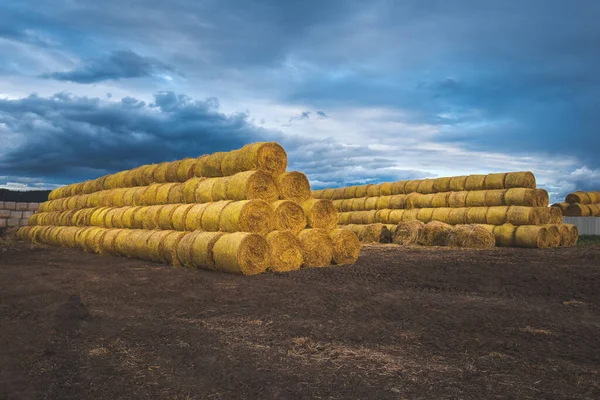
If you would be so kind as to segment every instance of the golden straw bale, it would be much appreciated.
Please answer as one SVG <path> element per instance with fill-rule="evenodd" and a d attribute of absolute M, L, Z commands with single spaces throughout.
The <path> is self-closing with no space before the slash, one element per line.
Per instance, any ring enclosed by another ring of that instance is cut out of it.
<path fill-rule="evenodd" d="M 417 215 L 417 219 L 423 223 L 427 223 L 431 221 L 432 219 L 433 214 L 434 210 L 433 208 L 423 208 L 421 209 L 420 209 Z"/>
<path fill-rule="evenodd" d="M 387 227 L 383 224 L 369 224 L 367 225 L 359 225 L 360 228 L 354 230 L 358 237 L 360 242 L 365 244 L 370 243 L 391 243 L 392 238 L 391 233 Z"/>
<path fill-rule="evenodd" d="M 208 176 L 204 175 L 205 171 L 204 172 L 206 162 L 207 162 L 210 157 L 210 155 L 206 154 L 201 156 L 200 156 L 196 159 L 194 164 L 192 173 L 194 177 L 206 177 Z"/>
<path fill-rule="evenodd" d="M 371 184 L 367 185 L 356 186 L 355 197 L 358 198 L 367 197 L 368 187 L 369 185 L 373 185 Z"/>
<path fill-rule="evenodd" d="M 421 180 L 417 187 L 417 192 L 424 194 L 429 194 L 434 193 L 434 189 L 433 188 L 435 181 L 435 179 L 433 179 L 427 178 L 429 179 L 425 179 Z"/>
<path fill-rule="evenodd" d="M 365 197 L 361 197 L 363 198 L 358 198 L 352 199 L 351 207 L 351 211 L 364 211 L 367 198 Z"/>
<path fill-rule="evenodd" d="M 292 200 L 301 203 L 309 199 L 311 196 L 310 184 L 305 174 L 296 171 L 281 173 L 280 175 L 276 176 L 275 181 L 279 194 L 280 199 L 287 200 Z M 342 190 L 342 197 L 339 198 L 344 199 L 344 190 Z"/>
<path fill-rule="evenodd" d="M 209 232 L 220 231 L 220 218 L 223 211 L 232 201 L 230 200 L 226 200 L 212 203 L 208 203 L 206 208 L 202 214 L 201 226 L 202 230 Z"/>
<path fill-rule="evenodd" d="M 469 207 L 483 207 L 486 205 L 485 202 L 485 197 L 486 191 L 484 190 L 472 190 L 474 191 L 469 191 L 466 198 L 466 206 Z"/>
<path fill-rule="evenodd" d="M 285 272 L 297 270 L 300 268 L 303 262 L 303 257 L 302 246 L 299 239 L 290 231 L 272 231 L 265 237 L 269 245 L 269 270 L 276 272 Z"/>
<path fill-rule="evenodd" d="M 491 173 L 486 176 L 484 182 L 484 190 L 504 189 L 504 181 L 507 174 L 508 173 Z"/>
<path fill-rule="evenodd" d="M 550 246 L 550 241 L 548 238 L 548 232 L 547 228 L 543 226 L 529 225 L 523 225 L 517 227 L 514 234 L 516 247 L 535 248 L 546 248 Z"/>
<path fill-rule="evenodd" d="M 450 184 L 451 178 L 449 177 L 442 177 L 440 178 L 436 178 L 434 181 L 433 187 L 433 191 L 436 193 L 449 192 L 450 190 Z"/>
<path fill-rule="evenodd" d="M 268 202 L 272 202 L 278 200 L 279 196 L 275 182 L 272 176 L 259 170 L 242 172 L 232 176 L 227 187 L 227 199 L 232 200 L 248 200 L 257 199 L 264 200 Z"/>
<path fill-rule="evenodd" d="M 410 181 L 406 181 L 404 188 L 404 194 L 409 194 L 417 192 L 418 187 L 421 182 L 421 180 L 408 180 Z"/>
<path fill-rule="evenodd" d="M 177 160 L 168 163 L 165 174 L 166 182 L 178 182 L 179 180 L 177 174 L 179 166 L 183 160 Z"/>
<path fill-rule="evenodd" d="M 340 211 L 347 212 L 352 211 L 352 204 L 354 199 L 343 199 L 345 200 L 341 200 L 341 211 L 339 208 L 338 211 Z"/>
<path fill-rule="evenodd" d="M 504 187 L 507 189 L 514 188 L 527 188 L 536 189 L 536 180 L 534 174 L 528 171 L 524 172 L 513 172 L 507 173 L 504 183 Z"/>
<path fill-rule="evenodd" d="M 325 189 L 323 192 L 323 193 L 320 198 L 322 199 L 326 199 L 330 200 L 333 198 L 334 190 L 335 189 Z"/>
<path fill-rule="evenodd" d="M 154 173 L 156 169 L 157 169 L 159 165 L 157 164 L 151 164 L 149 165 L 143 166 L 141 172 L 141 176 L 139 177 L 141 186 L 146 186 L 151 184 L 155 182 L 154 179 Z"/>
<path fill-rule="evenodd" d="M 486 224 L 493 225 L 501 225 L 507 222 L 507 216 L 509 208 L 508 206 L 495 206 L 491 207 L 488 207 L 486 214 Z"/>
<path fill-rule="evenodd" d="M 391 194 L 394 195 L 398 195 L 405 194 L 405 189 L 407 181 L 397 181 L 392 183 L 391 188 Z"/>
<path fill-rule="evenodd" d="M 599 204 L 600 202 L 600 191 L 595 191 L 593 192 L 587 192 L 590 200 L 590 204 Z"/>
<path fill-rule="evenodd" d="M 165 239 L 168 236 L 172 233 L 172 231 L 166 230 L 158 230 L 150 234 L 147 239 L 145 248 L 139 249 L 140 258 L 157 262 L 161 263 L 163 260 L 161 254 L 161 244 Z"/>
<path fill-rule="evenodd" d="M 136 206 L 133 206 L 129 207 L 125 207 L 121 219 L 122 217 L 122 224 L 123 228 L 130 229 L 134 229 L 135 227 L 135 213 L 142 207 Z"/>
<path fill-rule="evenodd" d="M 345 188 L 335 188 L 334 187 L 333 192 L 331 199 L 334 200 L 344 199 L 344 196 Z"/>
<path fill-rule="evenodd" d="M 145 167 L 146 166 L 141 166 L 131 170 L 130 175 L 131 175 L 132 187 L 136 187 L 144 185 L 143 178 L 143 171 Z"/>
<path fill-rule="evenodd" d="M 153 174 L 153 182 L 158 183 L 165 183 L 167 182 L 166 177 L 167 169 L 170 163 L 166 162 L 162 162 L 154 169 Z"/>
<path fill-rule="evenodd" d="M 332 202 L 334 206 L 338 212 L 344 211 L 342 205 L 345 200 L 341 200 L 341 199 L 339 200 L 333 200 Z"/>
<path fill-rule="evenodd" d="M 77 201 L 77 196 L 75 195 L 76 196 L 72 196 L 66 199 L 66 209 L 71 210 L 76 209 Z"/>
<path fill-rule="evenodd" d="M 402 211 L 400 214 L 401 221 L 408 221 L 417 220 L 417 217 L 420 210 L 418 209 L 410 209 L 406 210 L 394 210 L 398 212 Z M 395 223 L 395 218 L 393 221 L 392 218 L 392 214 L 394 214 L 394 212 L 393 211 L 390 215 L 390 223 Z"/>
<path fill-rule="evenodd" d="M 214 177 L 223 177 L 222 166 L 223 161 L 227 155 L 227 152 L 215 152 L 207 157 L 203 164 L 197 163 L 197 172 L 199 164 L 201 167 L 200 173 L 195 176 Z"/>
<path fill-rule="evenodd" d="M 329 230 L 334 229 L 337 223 L 337 211 L 330 200 L 316 199 L 310 199 L 301 204 L 307 219 L 308 225 L 306 226 L 313 228 L 321 228 Z"/>
<path fill-rule="evenodd" d="M 203 182 L 202 195 L 198 198 L 199 202 L 207 202 L 214 201 L 227 200 L 227 188 L 231 180 L 231 176 L 226 177 L 214 178 Z M 208 192 L 210 186 L 210 195 Z"/>
<path fill-rule="evenodd" d="M 136 187 L 133 187 L 125 189 L 125 193 L 123 197 L 123 202 L 125 206 L 133 206 L 134 204 L 134 197 L 137 189 Z M 90 206 L 91 201 L 88 201 L 88 206 Z"/>
<path fill-rule="evenodd" d="M 153 231 L 151 231 L 140 229 L 133 229 L 129 231 L 128 240 L 124 243 L 121 252 L 125 255 L 130 258 L 142 258 L 141 254 L 146 246 L 149 238 L 152 235 Z"/>
<path fill-rule="evenodd" d="M 512 206 L 526 206 L 531 207 L 537 205 L 537 194 L 535 189 L 521 188 L 513 188 L 506 191 L 504 199 L 505 205 Z"/>
<path fill-rule="evenodd" d="M 549 204 L 549 197 L 548 192 L 544 189 L 535 189 L 536 195 L 536 206 L 539 207 L 547 207 Z"/>
<path fill-rule="evenodd" d="M 267 240 L 263 237 L 256 234 L 244 232 L 237 232 L 224 235 L 219 238 L 213 247 L 213 256 L 215 264 L 215 269 L 219 271 L 234 273 L 240 273 L 246 275 L 254 275 L 262 273 L 268 268 L 270 259 L 269 248 Z M 323 248 L 326 245 L 322 244 Z"/>
<path fill-rule="evenodd" d="M 377 208 L 377 204 L 379 200 L 379 197 L 367 197 L 365 203 L 365 210 L 369 211 L 372 210 L 376 210 Z"/>
<path fill-rule="evenodd" d="M 179 185 L 178 183 L 163 183 L 165 184 L 160 184 L 157 190 L 155 201 L 154 205 L 169 204 L 168 200 L 170 195 L 171 190 L 175 187 Z"/>
<path fill-rule="evenodd" d="M 147 210 L 148 212 L 148 207 L 142 206 L 138 206 L 138 209 L 133 213 L 132 224 L 132 228 L 135 229 L 143 229 L 144 227 L 144 221 Z"/>
<path fill-rule="evenodd" d="M 556 207 L 549 207 L 550 211 L 550 223 L 553 224 L 561 224 L 563 221 L 563 214 L 561 209 Z"/>
<path fill-rule="evenodd" d="M 437 208 L 433 209 L 432 217 L 432 221 L 435 221 L 447 223 L 449 222 L 449 217 L 452 210 L 451 208 Z"/>
<path fill-rule="evenodd" d="M 381 196 L 377 198 L 376 209 L 380 210 L 385 209 L 390 209 L 390 207 L 392 196 L 387 195 L 385 196 Z"/>
<path fill-rule="evenodd" d="M 169 234 L 163 238 L 159 245 L 159 253 L 161 261 L 167 264 L 176 266 L 180 266 L 181 263 L 177 256 L 177 250 L 179 242 L 188 234 L 186 232 L 170 231 L 169 230 Z"/>
<path fill-rule="evenodd" d="M 161 210 L 163 206 L 157 205 L 145 207 L 145 213 L 143 214 L 143 218 L 142 225 L 144 229 L 148 229 L 150 230 L 154 229 L 158 229 L 159 225 L 159 215 Z"/>
<path fill-rule="evenodd" d="M 472 208 L 468 208 L 467 217 L 467 223 L 470 224 L 486 224 L 486 216 L 488 208 L 486 207 L 470 207 Z"/>
<path fill-rule="evenodd" d="M 485 206 L 491 207 L 496 206 L 501 206 L 505 205 L 505 201 L 504 199 L 506 192 L 506 190 L 487 190 L 483 193 L 485 193 Z"/>
<path fill-rule="evenodd" d="M 229 203 L 222 211 L 219 220 L 219 230 L 226 232 L 250 232 L 265 235 L 274 229 L 274 214 L 270 205 L 266 202 L 262 200 L 246 200 L 242 201 Z"/>
<path fill-rule="evenodd" d="M 449 207 L 449 198 L 451 194 L 451 192 L 440 192 L 433 195 L 431 206 L 435 208 L 445 207 Z"/>
<path fill-rule="evenodd" d="M 599 216 L 600 214 L 600 205 L 598 204 L 588 204 L 587 206 L 590 212 L 590 216 Z"/>
<path fill-rule="evenodd" d="M 449 208 L 459 208 L 466 207 L 466 200 L 469 193 L 468 191 L 456 191 L 454 192 L 450 192 L 450 194 L 448 198 L 448 204 Z"/>
<path fill-rule="evenodd" d="M 467 224 L 468 212 L 469 208 L 451 208 L 448 215 L 448 219 L 447 223 L 448 223 L 452 225 Z"/>
<path fill-rule="evenodd" d="M 566 216 L 590 216 L 591 212 L 588 206 L 584 204 L 578 203 L 572 203 L 567 206 L 563 213 Z"/>
<path fill-rule="evenodd" d="M 367 192 L 366 196 L 369 197 L 379 197 L 380 195 L 381 186 L 378 184 L 372 184 L 367 186 Z"/>
<path fill-rule="evenodd" d="M 495 235 L 481 225 L 459 225 L 454 227 L 448 236 L 446 245 L 452 247 L 466 248 L 479 249 L 483 249 L 495 247 Z"/>
<path fill-rule="evenodd" d="M 100 207 L 95 210 L 92 214 L 90 221 L 91 225 L 98 227 L 103 227 L 103 221 L 105 213 L 110 209 L 107 207 Z"/>
<path fill-rule="evenodd" d="M 130 241 L 130 235 L 133 230 L 123 229 L 119 229 L 119 232 L 114 240 L 114 244 L 115 250 L 117 254 L 123 256 L 127 256 L 127 245 Z"/>
<path fill-rule="evenodd" d="M 537 207 L 536 206 L 535 211 L 538 215 L 538 224 L 544 225 L 545 224 L 550 224 L 551 216 L 551 212 L 549 207 Z"/>
<path fill-rule="evenodd" d="M 577 226 L 572 224 L 565 224 L 569 229 L 569 240 L 567 241 L 567 245 L 572 246 L 572 245 L 576 245 L 579 237 L 579 234 Z"/>
<path fill-rule="evenodd" d="M 162 206 L 159 212 L 158 219 L 158 229 L 168 230 L 172 230 L 174 229 L 172 221 L 172 217 L 175 211 L 179 206 L 179 204 L 171 204 Z"/>
<path fill-rule="evenodd" d="M 502 247 L 515 247 L 515 237 L 514 235 L 516 230 L 516 226 L 509 224 L 503 224 L 501 225 L 495 226 L 493 232 L 496 239 L 496 245 Z"/>
<path fill-rule="evenodd" d="M 123 186 L 124 188 L 128 188 L 137 186 L 137 178 L 135 175 L 134 170 L 128 170 L 124 172 Z"/>
<path fill-rule="evenodd" d="M 115 207 L 121 207 L 125 205 L 125 196 L 127 189 L 114 189 L 109 192 L 109 195 L 104 198 L 108 201 L 104 203 L 106 204 L 104 205 Z"/>
<path fill-rule="evenodd" d="M 134 188 L 136 189 L 133 196 L 133 205 L 138 206 L 144 205 L 144 199 L 146 191 L 150 188 L 148 186 L 144 186 L 142 187 Z M 100 205 L 102 204 L 97 204 Z"/>
<path fill-rule="evenodd" d="M 372 224 L 376 222 L 375 219 L 376 219 L 377 211 L 378 210 L 369 210 L 371 211 L 367 211 L 363 212 L 363 216 L 362 221 L 363 224 Z"/>
<path fill-rule="evenodd" d="M 540 215 L 539 211 L 535 208 L 530 207 L 510 206 L 507 215 L 507 222 L 516 225 L 536 225 L 540 224 Z"/>
<path fill-rule="evenodd" d="M 338 225 L 345 225 L 350 224 L 350 220 L 351 216 L 353 213 L 351 212 L 344 212 L 342 213 L 338 213 Z"/>
<path fill-rule="evenodd" d="M 413 194 L 409 195 L 409 199 L 411 199 L 413 206 L 410 208 L 432 208 L 434 194 L 424 194 L 417 196 L 413 196 Z"/>
<path fill-rule="evenodd" d="M 473 174 L 468 176 L 465 182 L 465 190 L 470 191 L 475 191 L 473 190 L 479 191 L 484 189 L 484 187 L 486 175 L 477 175 Z"/>
<path fill-rule="evenodd" d="M 393 224 L 397 224 L 402 221 L 404 220 L 404 216 L 405 210 L 391 210 L 387 217 L 387 219 L 385 223 Z M 411 219 L 416 219 L 416 214 L 414 218 Z M 385 222 L 381 221 L 379 221 L 383 223 Z M 415 211 L 418 213 L 418 210 Z"/>
<path fill-rule="evenodd" d="M 147 205 L 147 206 L 156 204 L 158 190 L 160 189 L 162 185 L 157 183 L 153 184 L 151 184 L 144 193 L 143 196 L 142 201 L 143 205 Z"/>
<path fill-rule="evenodd" d="M 200 268 L 210 270 L 216 270 L 213 254 L 213 249 L 216 242 L 225 235 L 229 235 L 221 232 L 210 232 L 194 231 L 185 235 L 179 242 L 177 248 L 177 258 L 183 266 L 190 268 Z"/>
<path fill-rule="evenodd" d="M 181 160 L 177 167 L 177 181 L 181 182 L 185 182 L 194 176 L 194 167 L 197 162 L 197 158 L 188 158 Z"/>
<path fill-rule="evenodd" d="M 414 220 L 413 221 L 401 222 L 398 224 L 392 238 L 393 243 L 401 245 L 409 245 L 416 244 L 421 230 L 425 225 L 422 221 Z"/>
<path fill-rule="evenodd" d="M 547 233 L 548 247 L 559 247 L 561 243 L 561 235 L 560 230 L 558 225 L 552 224 L 544 224 L 540 226 L 543 226 L 547 228 Z"/>
<path fill-rule="evenodd" d="M 355 193 L 356 195 L 357 186 L 352 186 L 344 188 L 344 199 L 351 199 L 356 197 Z"/>
<path fill-rule="evenodd" d="M 247 145 L 236 151 L 235 162 L 232 163 L 228 156 L 223 164 L 223 172 L 227 175 L 233 175 L 240 172 L 251 170 L 259 170 L 275 176 L 284 173 L 287 168 L 287 155 L 284 149 L 276 142 L 258 142 Z"/>
<path fill-rule="evenodd" d="M 364 211 L 360 211 L 358 212 L 351 212 L 349 218 L 348 222 L 351 224 L 362 224 L 363 222 L 362 223 L 364 216 L 365 212 Z"/>
<path fill-rule="evenodd" d="M 407 209 L 418 208 L 417 204 L 420 198 L 424 196 L 425 195 L 415 192 L 413 192 L 407 195 L 406 194 L 405 203 L 405 209 Z"/>
<path fill-rule="evenodd" d="M 184 201 L 183 190 L 183 184 L 181 183 L 174 183 L 174 185 L 169 192 L 167 200 L 167 204 L 180 204 L 186 202 Z"/>
<path fill-rule="evenodd" d="M 104 227 L 109 228 L 107 229 L 116 228 L 116 224 L 118 224 L 118 221 L 116 221 L 115 216 L 116 212 L 120 209 L 116 208 L 110 208 L 106 213 L 104 216 Z"/>
<path fill-rule="evenodd" d="M 119 255 L 115 245 L 115 240 L 118 234 L 122 231 L 118 229 L 107 229 L 106 234 L 102 237 L 102 241 L 100 244 L 99 249 L 99 253 L 102 254 Z"/>
<path fill-rule="evenodd" d="M 116 209 L 115 210 L 113 216 L 112 223 L 114 228 L 125 229 L 127 228 L 124 223 L 124 216 L 125 212 L 131 207 L 121 207 Z"/>
<path fill-rule="evenodd" d="M 406 203 L 407 195 L 401 194 L 396 194 L 398 195 L 393 195 L 390 197 L 390 201 L 389 208 L 392 209 L 405 209 L 406 207 Z"/>
<path fill-rule="evenodd" d="M 389 222 L 389 217 L 391 213 L 394 210 L 388 209 L 380 209 L 382 210 L 377 210 L 375 217 L 375 222 L 378 223 L 388 224 Z"/>
<path fill-rule="evenodd" d="M 456 176 L 450 178 L 449 189 L 450 191 L 455 192 L 461 192 L 466 190 L 466 181 L 468 177 L 466 176 Z"/>
<path fill-rule="evenodd" d="M 296 234 L 305 228 L 307 224 L 307 219 L 301 206 L 296 202 L 289 200 L 280 200 L 270 204 L 273 211 L 273 215 L 274 229 L 281 231 L 291 231 Z"/>
<path fill-rule="evenodd" d="M 389 196 L 393 194 L 392 191 L 393 182 L 385 182 L 380 184 L 380 196 Z M 600 198 L 599 201 L 600 203 Z"/>
<path fill-rule="evenodd" d="M 360 242 L 357 235 L 352 231 L 345 229 L 335 229 L 329 233 L 332 243 L 333 254 L 332 259 L 332 263 L 338 265 L 343 265 L 354 264 L 358 259 L 360 252 Z"/>
<path fill-rule="evenodd" d="M 418 239 L 417 243 L 424 246 L 444 246 L 450 233 L 452 232 L 452 226 L 448 224 L 441 222 L 437 221 L 433 221 L 428 223 L 420 230 Z"/>
<path fill-rule="evenodd" d="M 213 190 L 219 181 L 228 184 L 230 180 L 230 176 L 225 178 L 221 178 L 203 179 L 199 182 L 195 188 L 194 195 L 194 202 L 199 203 L 207 203 L 215 201 L 219 201 L 212 196 L 219 193 L 219 190 Z M 186 198 L 184 193 L 184 199 Z"/>

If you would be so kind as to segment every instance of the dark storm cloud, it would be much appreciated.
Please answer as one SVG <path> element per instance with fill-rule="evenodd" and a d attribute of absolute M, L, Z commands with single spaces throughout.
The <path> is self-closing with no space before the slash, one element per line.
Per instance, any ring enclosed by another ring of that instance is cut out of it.
<path fill-rule="evenodd" d="M 56 72 L 44 75 L 43 77 L 64 81 L 68 81 L 87 84 L 99 82 L 107 80 L 116 80 L 130 78 L 138 78 L 154 76 L 166 72 L 172 71 L 172 68 L 157 60 L 147 57 L 143 57 L 131 51 L 125 50 L 113 52 L 105 57 L 87 60 L 84 64 L 70 71 L 60 72 Z"/>

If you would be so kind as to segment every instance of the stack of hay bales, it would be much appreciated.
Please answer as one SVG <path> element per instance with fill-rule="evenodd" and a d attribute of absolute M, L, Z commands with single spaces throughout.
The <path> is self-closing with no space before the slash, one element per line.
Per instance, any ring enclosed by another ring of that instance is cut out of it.
<path fill-rule="evenodd" d="M 564 216 L 577 217 L 600 217 L 600 192 L 597 191 L 591 192 L 576 191 L 578 192 L 571 193 L 566 196 L 565 202 L 557 203 L 553 204 L 552 207 L 557 207 L 562 210 Z"/>
<path fill-rule="evenodd" d="M 89 251 L 157 261 L 177 265 L 253 275 L 268 269 L 279 272 L 295 270 L 303 267 L 320 267 L 354 263 L 358 257 L 360 245 L 357 236 L 348 231 L 336 228 L 337 212 L 331 201 L 311 198 L 310 185 L 305 175 L 297 171 L 287 172 L 287 154 L 279 144 L 270 142 L 251 144 L 230 152 L 221 152 L 197 158 L 144 166 L 57 189 L 50 193 L 48 201 L 40 205 L 38 212 L 30 217 L 29 226 L 21 229 L 19 235 L 32 241 L 54 245 L 76 247 Z"/>
<path fill-rule="evenodd" d="M 338 212 L 338 225 L 352 230 L 366 243 L 382 238 L 385 242 L 391 236 L 395 243 L 406 243 L 414 238 L 414 233 L 408 232 L 417 228 L 416 224 L 406 226 L 398 224 L 416 221 L 426 224 L 436 222 L 429 230 L 446 232 L 445 245 L 468 247 L 488 247 L 491 236 L 483 231 L 493 234 L 497 246 L 532 247 L 548 247 L 555 244 L 557 240 L 530 240 L 530 235 L 543 236 L 553 226 L 567 235 L 562 223 L 562 214 L 548 206 L 549 196 L 545 190 L 536 188 L 536 177 L 530 172 L 499 173 L 392 182 L 313 191 L 313 197 L 332 200 Z M 440 234 L 422 238 L 421 243 L 441 243 Z M 375 230 L 389 229 L 391 233 L 374 235 L 369 233 L 375 223 Z M 449 226 L 458 226 L 452 234 L 438 223 L 443 223 Z M 566 238 L 563 245 L 575 244 Z M 474 241 L 473 236 L 480 236 Z M 413 243 L 420 242 L 416 238 Z"/>

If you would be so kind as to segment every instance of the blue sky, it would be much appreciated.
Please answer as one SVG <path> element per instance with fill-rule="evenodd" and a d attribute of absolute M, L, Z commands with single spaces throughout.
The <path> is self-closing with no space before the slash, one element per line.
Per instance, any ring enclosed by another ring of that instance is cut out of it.
<path fill-rule="evenodd" d="M 197 0 L 41 1 L 3 0 L 0 11 L 0 188 L 50 188 L 139 165 L 232 149 L 257 140 L 279 140 L 289 153 L 290 167 L 307 173 L 314 188 L 404 179 L 530 169 L 555 202 L 574 189 L 600 189 L 600 136 L 597 131 L 600 123 L 600 2 L 583 0 L 572 2 L 551 0 L 509 1 L 419 1 L 383 0 L 359 1 Z"/>

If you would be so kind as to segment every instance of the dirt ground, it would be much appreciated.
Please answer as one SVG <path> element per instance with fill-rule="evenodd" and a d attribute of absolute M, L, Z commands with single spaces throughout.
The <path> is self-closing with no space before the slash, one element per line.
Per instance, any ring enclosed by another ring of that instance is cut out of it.
<path fill-rule="evenodd" d="M 17 243 L 0 249 L 0 399 L 494 399 L 600 399 L 600 244 L 546 250 L 496 249 L 482 251 L 406 248 L 387 245 L 364 247 L 357 265 L 247 277 L 169 267 L 137 260 L 85 254 L 79 251 Z"/>

